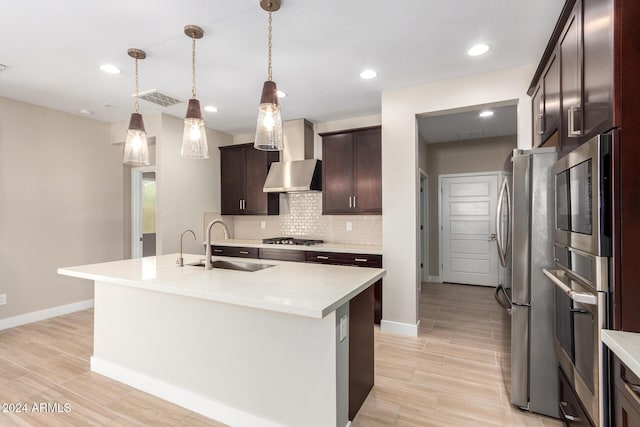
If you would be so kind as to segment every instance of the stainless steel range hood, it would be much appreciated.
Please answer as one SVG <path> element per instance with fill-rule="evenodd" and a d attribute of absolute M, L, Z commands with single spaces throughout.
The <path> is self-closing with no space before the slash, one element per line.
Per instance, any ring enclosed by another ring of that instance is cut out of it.
<path fill-rule="evenodd" d="M 321 191 L 321 161 L 316 159 L 301 160 L 282 162 L 274 162 L 271 166 L 263 188 L 263 192 L 288 192 L 317 191 Z"/>
<path fill-rule="evenodd" d="M 272 163 L 263 188 L 264 192 L 280 193 L 289 192 L 320 191 L 322 183 L 321 174 L 321 161 L 313 158 L 313 124 L 303 119 L 299 119 L 283 123 L 284 142 L 285 146 L 282 156 L 283 161 Z"/>

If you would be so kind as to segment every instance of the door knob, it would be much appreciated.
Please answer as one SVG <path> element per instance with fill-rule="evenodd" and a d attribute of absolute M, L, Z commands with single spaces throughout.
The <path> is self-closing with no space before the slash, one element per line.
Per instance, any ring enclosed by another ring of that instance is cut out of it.
<path fill-rule="evenodd" d="M 497 240 L 497 237 L 495 233 L 490 235 L 488 240 L 490 241 L 494 241 Z"/>

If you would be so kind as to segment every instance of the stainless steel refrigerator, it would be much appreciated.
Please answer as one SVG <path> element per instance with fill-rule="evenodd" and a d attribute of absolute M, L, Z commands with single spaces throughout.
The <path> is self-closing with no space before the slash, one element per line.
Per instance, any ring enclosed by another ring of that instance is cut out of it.
<path fill-rule="evenodd" d="M 496 291 L 496 297 L 511 313 L 511 403 L 526 410 L 551 416 L 558 417 L 557 376 L 557 362 L 554 349 L 554 289 L 542 272 L 543 268 L 553 265 L 552 246 L 554 199 L 552 168 L 557 158 L 556 148 L 540 148 L 531 150 L 514 150 L 504 174 L 504 179 L 496 222 L 501 225 L 498 229 L 498 249 L 504 271 L 511 271 L 510 282 L 507 278 Z"/>

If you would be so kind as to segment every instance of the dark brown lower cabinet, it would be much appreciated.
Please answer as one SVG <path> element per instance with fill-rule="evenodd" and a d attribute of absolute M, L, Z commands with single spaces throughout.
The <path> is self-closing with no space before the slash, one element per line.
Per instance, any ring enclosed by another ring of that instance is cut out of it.
<path fill-rule="evenodd" d="M 576 393 L 571 386 L 563 371 L 559 367 L 559 379 L 560 417 L 566 426 L 575 427 L 593 427 L 593 426 L 586 414 L 586 412 L 582 407 Z"/>
<path fill-rule="evenodd" d="M 266 259 L 286 261 L 299 262 L 306 262 L 306 252 L 301 250 L 278 249 L 264 248 L 259 248 L 259 259 Z"/>
<path fill-rule="evenodd" d="M 633 427 L 640 426 L 640 379 L 630 370 L 616 357 L 614 357 L 614 399 L 613 403 L 614 413 L 614 426 L 619 427 Z"/>
<path fill-rule="evenodd" d="M 219 256 L 239 257 L 246 258 L 252 258 L 257 259 L 259 256 L 259 252 L 258 248 L 248 247 L 222 246 L 216 245 L 212 245 L 212 255 Z"/>
<path fill-rule="evenodd" d="M 370 392 L 374 385 L 374 327 L 372 329 L 374 301 L 374 285 L 370 287 L 352 299 L 349 303 L 349 420 L 353 420 Z"/>

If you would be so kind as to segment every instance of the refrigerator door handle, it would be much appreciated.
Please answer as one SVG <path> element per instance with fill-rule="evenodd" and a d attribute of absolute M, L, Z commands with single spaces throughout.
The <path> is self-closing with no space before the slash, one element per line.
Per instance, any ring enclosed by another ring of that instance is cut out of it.
<path fill-rule="evenodd" d="M 501 306 L 506 310 L 509 315 L 511 315 L 512 311 L 512 303 L 502 284 L 499 284 L 496 288 L 494 295 L 494 297 L 500 306 Z M 500 292 L 504 295 L 504 299 L 506 300 L 506 304 L 499 296 Z"/>
<path fill-rule="evenodd" d="M 510 197 L 507 178 L 505 177 L 502 183 L 496 210 L 496 239 L 501 266 L 506 267 L 507 261 L 507 250 L 510 242 L 510 220 L 507 225 L 507 240 L 505 243 L 502 238 L 502 216 L 503 208 L 506 198 L 507 207 L 510 213 L 511 208 L 510 205 Z"/>

